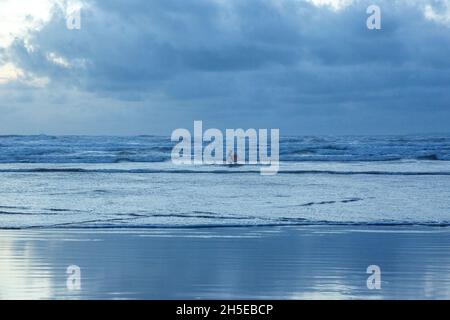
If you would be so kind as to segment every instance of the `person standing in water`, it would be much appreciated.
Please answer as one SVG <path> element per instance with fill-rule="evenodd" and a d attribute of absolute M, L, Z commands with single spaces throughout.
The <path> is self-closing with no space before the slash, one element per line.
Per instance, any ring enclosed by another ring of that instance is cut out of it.
<path fill-rule="evenodd" d="M 231 150 L 230 149 L 228 156 L 230 165 L 234 165 L 237 164 L 238 158 L 237 159 L 237 154 L 236 154 Z"/>

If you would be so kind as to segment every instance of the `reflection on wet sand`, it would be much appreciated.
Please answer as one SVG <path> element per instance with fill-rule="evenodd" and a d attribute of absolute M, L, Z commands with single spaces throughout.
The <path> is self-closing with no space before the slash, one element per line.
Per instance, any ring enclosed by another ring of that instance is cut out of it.
<path fill-rule="evenodd" d="M 0 298 L 43 299 L 75 298 L 88 299 L 158 299 L 208 298 L 226 299 L 230 298 L 341 299 L 359 298 L 376 299 L 419 299 L 450 299 L 450 229 L 418 227 L 399 228 L 375 227 L 319 227 L 302 227 L 182 229 L 90 230 L 0 230 Z M 366 285 L 367 276 L 366 267 L 373 264 L 381 266 L 382 290 L 369 290 Z M 69 290 L 66 284 L 67 278 L 66 270 L 69 265 L 78 265 L 81 270 L 81 290 Z"/>

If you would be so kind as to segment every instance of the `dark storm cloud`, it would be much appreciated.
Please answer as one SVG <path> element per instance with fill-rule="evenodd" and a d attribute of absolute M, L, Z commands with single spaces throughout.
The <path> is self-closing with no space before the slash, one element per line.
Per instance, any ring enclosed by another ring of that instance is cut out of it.
<path fill-rule="evenodd" d="M 41 30 L 32 36 L 33 51 L 27 50 L 24 40 L 18 39 L 9 50 L 9 55 L 16 65 L 34 74 L 51 79 L 47 90 L 63 91 L 67 88 L 101 98 L 108 97 L 127 108 L 128 101 L 149 105 L 159 100 L 163 123 L 170 128 L 173 108 L 183 107 L 183 115 L 188 119 L 202 117 L 219 126 L 231 126 L 235 123 L 251 127 L 262 125 L 275 126 L 292 133 L 305 131 L 357 133 L 446 130 L 450 116 L 448 103 L 450 96 L 450 27 L 424 18 L 425 1 L 409 5 L 405 2 L 375 1 L 382 7 L 382 30 L 367 30 L 366 25 L 366 7 L 374 1 L 361 1 L 337 11 L 315 6 L 308 2 L 291 0 L 283 1 L 268 0 L 222 1 L 205 0 L 125 1 L 89 1 L 90 6 L 82 10 L 82 30 L 66 30 L 63 13 L 56 12 L 53 19 Z M 49 53 L 65 58 L 69 67 L 50 61 Z M 141 108 L 142 119 L 148 119 L 148 108 Z M 95 100 L 90 100 L 92 104 L 95 110 Z"/>

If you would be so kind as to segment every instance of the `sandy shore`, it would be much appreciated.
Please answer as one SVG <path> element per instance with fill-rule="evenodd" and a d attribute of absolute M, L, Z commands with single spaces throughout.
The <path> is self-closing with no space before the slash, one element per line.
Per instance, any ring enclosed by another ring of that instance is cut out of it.
<path fill-rule="evenodd" d="M 450 228 L 416 227 L 307 226 L 293 227 L 176 229 L 70 230 L 0 230 L 0 298 L 32 299 L 36 298 L 49 299 L 78 298 L 85 299 L 238 299 L 243 298 L 266 299 L 353 299 L 450 299 Z M 381 270 L 381 290 L 369 290 L 365 282 L 369 276 L 366 272 L 368 265 L 378 265 Z M 81 271 L 81 288 L 68 287 L 66 270 L 69 265 L 78 265 Z"/>

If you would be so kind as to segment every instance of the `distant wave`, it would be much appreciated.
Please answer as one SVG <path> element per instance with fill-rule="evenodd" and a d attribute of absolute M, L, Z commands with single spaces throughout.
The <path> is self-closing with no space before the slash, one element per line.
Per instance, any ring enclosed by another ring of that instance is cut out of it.
<path fill-rule="evenodd" d="M 27 169 L 23 168 L 4 169 L 0 169 L 0 173 L 106 173 L 129 174 L 154 174 L 158 173 L 177 174 L 251 174 L 260 173 L 260 167 L 255 167 L 257 168 L 249 170 L 241 169 L 236 170 L 232 169 L 216 169 L 204 170 L 200 169 L 196 170 L 184 169 L 96 169 L 74 168 L 31 168 Z M 374 170 L 368 171 L 361 171 L 317 170 L 280 170 L 277 174 L 296 174 L 300 175 L 305 174 L 318 174 L 341 175 L 387 175 L 410 176 L 445 176 L 450 175 L 450 171 L 383 171 L 378 171 Z"/>
<path fill-rule="evenodd" d="M 18 136 L 0 136 L 0 163 L 89 163 L 162 162 L 169 161 L 174 144 L 169 137 L 147 136 L 123 137 L 106 136 L 102 137 L 94 136 Z M 450 135 L 415 136 L 410 136 L 304 136 L 292 137 L 286 136 L 280 138 L 280 161 L 288 161 L 306 162 L 313 161 L 321 162 L 334 161 L 350 162 L 359 161 L 379 161 L 422 160 L 435 161 L 450 160 Z"/>

